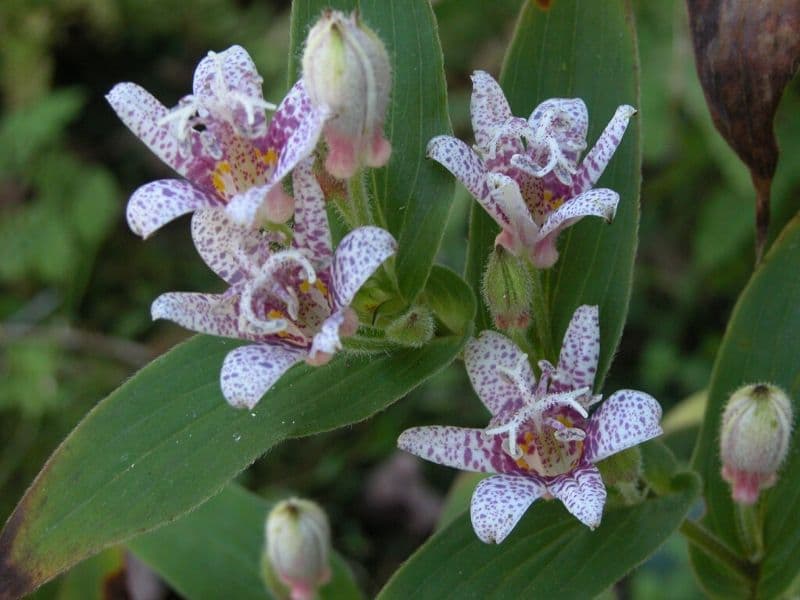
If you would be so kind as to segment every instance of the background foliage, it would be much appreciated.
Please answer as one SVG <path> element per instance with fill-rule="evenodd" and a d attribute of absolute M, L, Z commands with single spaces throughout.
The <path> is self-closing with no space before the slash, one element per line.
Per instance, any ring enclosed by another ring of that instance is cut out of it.
<path fill-rule="evenodd" d="M 248 48 L 263 73 L 267 99 L 278 100 L 286 87 L 286 57 L 289 44 L 289 3 L 218 0 L 139 2 L 135 0 L 7 0 L 0 5 L 0 287 L 0 519 L 4 520 L 49 454 L 93 404 L 139 367 L 187 335 L 173 325 L 149 321 L 149 303 L 160 292 L 173 289 L 220 289 L 219 283 L 194 255 L 184 221 L 171 225 L 144 245 L 127 230 L 123 217 L 124 201 L 137 184 L 169 174 L 119 123 L 102 98 L 117 80 L 137 81 L 170 105 L 186 91 L 195 63 L 206 51 L 240 43 Z M 736 297 L 752 273 L 752 194 L 748 174 L 713 128 L 694 69 L 683 2 L 634 2 L 640 47 L 642 100 L 639 115 L 644 153 L 639 252 L 628 321 L 605 387 L 647 389 L 667 408 L 708 386 L 713 362 Z M 336 548 L 347 557 L 359 583 L 371 596 L 430 531 L 454 473 L 392 454 L 397 433 L 408 426 L 430 423 L 483 424 L 485 417 L 457 365 L 366 424 L 280 445 L 242 474 L 240 483 L 269 499 L 296 492 L 319 500 L 332 516 Z M 488 13 L 480 0 L 441 0 L 434 5 L 443 47 L 452 123 L 456 135 L 469 140 L 469 72 L 480 67 L 497 75 L 521 2 L 499 0 Z M 773 238 L 796 210 L 800 179 L 800 120 L 788 118 L 800 109 L 800 92 L 795 82 L 788 90 L 777 115 L 777 133 L 783 152 L 773 188 Z M 688 572 L 684 543 L 677 538 L 618 587 L 618 591 L 645 598 L 691 598 L 700 594 Z M 92 559 L 40 593 L 62 596 L 118 572 L 125 557 L 117 550 Z M 458 189 L 439 258 L 461 272 L 469 198 Z M 689 426 L 677 427 L 666 439 L 680 459 L 689 459 L 698 420 L 688 419 Z M 129 564 L 138 586 L 151 580 Z"/>

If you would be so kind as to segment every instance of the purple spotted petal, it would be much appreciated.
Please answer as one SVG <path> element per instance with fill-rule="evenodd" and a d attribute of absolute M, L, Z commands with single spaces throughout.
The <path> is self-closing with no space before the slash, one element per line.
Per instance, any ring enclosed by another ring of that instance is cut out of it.
<path fill-rule="evenodd" d="M 313 107 L 304 87 L 302 78 L 293 86 L 281 102 L 273 115 L 268 128 L 266 139 L 266 146 L 279 150 L 285 146 L 288 139 L 298 127 L 307 114 L 313 111 Z"/>
<path fill-rule="evenodd" d="M 398 439 L 399 448 L 431 462 L 469 471 L 493 473 L 502 472 L 513 472 L 517 470 L 515 463 L 502 449 L 500 436 L 485 437 L 482 430 L 449 426 L 430 426 L 409 429 L 403 432 Z"/>
<path fill-rule="evenodd" d="M 662 410 L 657 401 L 646 393 L 633 390 L 619 390 L 609 397 L 591 417 L 586 429 L 587 435 L 585 440 L 584 455 L 590 462 L 596 462 L 621 451 L 663 434 L 660 424 Z"/>
<path fill-rule="evenodd" d="M 483 71 L 475 71 L 472 76 L 473 88 L 470 107 L 473 128 L 477 145 L 485 148 L 494 138 L 498 128 L 513 115 L 503 92 L 498 83 L 487 73 Z"/>
<path fill-rule="evenodd" d="M 599 358 L 600 342 L 599 319 L 599 310 L 597 306 L 582 305 L 575 311 L 563 339 L 557 370 L 552 383 L 551 390 L 557 392 L 572 390 L 584 387 L 593 388 Z"/>
<path fill-rule="evenodd" d="M 536 478 L 526 476 L 498 475 L 481 480 L 473 493 L 470 512 L 473 527 L 478 537 L 485 543 L 501 543 L 513 529 L 530 505 L 547 491 L 545 485 Z"/>
<path fill-rule="evenodd" d="M 345 316 L 343 311 L 338 311 L 326 319 L 322 324 L 318 333 L 315 334 L 308 354 L 311 359 L 315 359 L 319 352 L 330 355 L 341 349 L 342 345 L 339 334 L 339 329 L 344 321 Z"/>
<path fill-rule="evenodd" d="M 479 338 L 470 340 L 465 349 L 464 360 L 468 375 L 475 391 L 493 416 L 504 416 L 521 408 L 524 402 L 522 392 L 515 381 L 505 371 L 511 371 L 518 374 L 518 381 L 525 385 L 525 392 L 532 395 L 536 380 L 526 355 L 508 338 L 496 332 L 484 331 Z"/>
<path fill-rule="evenodd" d="M 585 216 L 599 216 L 610 222 L 614 218 L 619 200 L 619 195 L 611 189 L 599 188 L 601 189 L 592 189 L 568 200 L 549 216 L 541 228 L 540 235 L 544 237 L 553 232 L 562 230 Z"/>
<path fill-rule="evenodd" d="M 263 102 L 262 87 L 263 81 L 247 51 L 240 46 L 233 46 L 220 53 L 210 52 L 200 62 L 195 71 L 193 85 L 193 94 L 198 101 L 214 113 L 224 110 L 231 111 L 233 121 L 240 131 L 266 132 L 266 118 L 263 107 L 257 104 Z"/>
<path fill-rule="evenodd" d="M 126 214 L 128 223 L 131 230 L 145 239 L 165 224 L 184 214 L 200 209 L 220 206 L 219 202 L 212 196 L 200 190 L 187 181 L 181 180 L 159 180 L 147 184 L 137 189 L 131 197 L 127 205 Z"/>
<path fill-rule="evenodd" d="M 187 329 L 201 333 L 225 337 L 236 338 L 243 337 L 237 327 L 238 318 L 236 307 L 236 297 L 231 295 L 174 292 L 162 294 L 154 301 L 151 307 L 151 314 L 153 319 L 168 319 Z"/>
<path fill-rule="evenodd" d="M 172 134 L 172 130 L 169 122 L 159 125 L 159 121 L 167 115 L 169 111 L 161 103 L 142 87 L 132 83 L 121 83 L 114 86 L 105 97 L 119 117 L 128 128 L 147 145 L 150 150 L 164 162 L 182 175 L 187 174 L 182 167 L 184 160 L 179 154 L 178 142 Z"/>
<path fill-rule="evenodd" d="M 207 209 L 194 212 L 191 225 L 192 238 L 198 252 L 209 267 L 221 278 L 231 285 L 237 284 L 247 278 L 256 277 L 258 267 L 266 261 L 270 254 L 268 241 L 260 231 L 243 227 L 232 221 L 223 210 Z"/>
<path fill-rule="evenodd" d="M 220 376 L 220 381 L 223 394 L 230 405 L 237 408 L 247 408 L 252 409 L 275 382 L 292 366 L 304 358 L 305 351 L 266 343 L 240 347 L 228 353 L 224 361 Z"/>
<path fill-rule="evenodd" d="M 606 497 L 606 491 L 599 470 L 593 464 L 582 464 L 572 471 L 556 477 L 548 481 L 547 486 L 548 491 L 562 502 L 569 512 L 591 529 L 595 529 L 600 524 Z"/>
<path fill-rule="evenodd" d="M 442 135 L 431 139 L 427 146 L 427 155 L 450 171 L 466 188 L 472 196 L 480 201 L 488 196 L 488 189 L 485 182 L 487 171 L 482 161 L 474 151 L 468 145 L 454 137 Z"/>
<path fill-rule="evenodd" d="M 577 162 L 579 153 L 586 148 L 586 138 L 588 130 L 588 112 L 585 103 L 579 98 L 569 99 L 553 98 L 544 101 L 535 108 L 531 115 L 529 122 L 531 127 L 553 137 L 561 152 L 574 166 Z"/>
<path fill-rule="evenodd" d="M 295 218 L 293 246 L 298 249 L 305 251 L 317 270 L 324 270 L 330 263 L 333 255 L 331 237 L 325 206 L 324 195 L 312 171 L 313 159 L 309 158 L 298 164 L 293 173 L 293 188 L 295 199 Z"/>
<path fill-rule="evenodd" d="M 632 106 L 622 105 L 616 111 L 613 117 L 590 152 L 586 155 L 573 179 L 572 194 L 576 195 L 592 187 L 599 179 L 620 143 L 629 121 L 636 111 Z"/>
<path fill-rule="evenodd" d="M 491 173 L 486 177 L 490 192 L 489 200 L 494 203 L 496 211 L 503 219 L 494 218 L 503 230 L 495 242 L 505 247 L 514 255 L 519 256 L 523 255 L 525 249 L 532 247 L 539 236 L 539 229 L 532 217 L 525 203 L 518 185 L 511 177 L 497 173 Z M 494 217 L 488 203 L 483 203 L 489 214 Z"/>
<path fill-rule="evenodd" d="M 376 227 L 369 226 L 356 229 L 343 238 L 335 251 L 331 272 L 333 303 L 333 310 L 348 306 L 359 289 L 379 266 L 390 256 L 396 252 L 397 244 L 393 237 L 386 231 Z"/>

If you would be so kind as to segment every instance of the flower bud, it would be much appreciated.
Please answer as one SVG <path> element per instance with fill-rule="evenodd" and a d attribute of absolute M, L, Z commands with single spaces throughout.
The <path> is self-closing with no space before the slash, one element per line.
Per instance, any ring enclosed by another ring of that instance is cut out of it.
<path fill-rule="evenodd" d="M 265 557 L 263 564 L 263 575 L 265 582 L 279 598 L 286 595 L 279 590 L 274 590 L 276 577 L 282 585 L 288 586 L 291 600 L 309 600 L 313 598 L 318 587 L 330 579 L 329 555 L 331 546 L 329 521 L 325 513 L 315 502 L 296 498 L 291 498 L 276 505 L 268 515 L 265 527 L 266 540 Z"/>
<path fill-rule="evenodd" d="M 339 178 L 351 178 L 363 163 L 372 168 L 385 165 L 391 153 L 391 146 L 383 135 L 383 126 L 391 85 L 391 69 L 387 52 L 380 38 L 359 20 L 357 13 L 347 16 L 339 11 L 327 10 L 309 33 L 302 61 L 303 79 L 310 98 L 315 105 L 327 107 L 332 114 L 323 131 L 329 150 L 325 165 L 328 172 Z"/>
<path fill-rule="evenodd" d="M 735 501 L 744 504 L 754 504 L 757 500 L 761 489 L 770 488 L 777 480 L 776 474 L 787 454 L 790 441 L 793 417 L 791 401 L 782 390 L 775 385 L 761 383 L 743 386 L 731 396 L 725 408 L 722 421 L 720 453 L 722 462 L 722 477 L 732 485 L 732 496 Z"/>
<path fill-rule="evenodd" d="M 401 345 L 416 348 L 421 347 L 433 337 L 435 330 L 435 320 L 430 310 L 424 306 L 414 306 L 390 323 L 385 330 L 387 339 Z"/>
<path fill-rule="evenodd" d="M 533 297 L 532 284 L 529 271 L 523 260 L 514 256 L 501 246 L 496 246 L 490 255 L 483 279 L 482 292 L 483 299 L 491 314 L 496 327 L 501 330 L 516 329 L 526 329 L 530 323 L 530 309 Z"/>

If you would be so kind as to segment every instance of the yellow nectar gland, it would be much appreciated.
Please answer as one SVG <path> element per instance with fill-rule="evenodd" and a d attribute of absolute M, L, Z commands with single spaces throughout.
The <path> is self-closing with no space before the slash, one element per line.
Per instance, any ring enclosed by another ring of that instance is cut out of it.
<path fill-rule="evenodd" d="M 557 210 L 565 201 L 565 197 L 563 196 L 554 199 L 552 191 L 545 190 L 543 194 L 543 200 L 549 211 L 550 212 Z"/>

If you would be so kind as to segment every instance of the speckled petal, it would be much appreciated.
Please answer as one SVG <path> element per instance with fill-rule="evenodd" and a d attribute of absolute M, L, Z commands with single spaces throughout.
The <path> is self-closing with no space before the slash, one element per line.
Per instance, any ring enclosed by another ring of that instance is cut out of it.
<path fill-rule="evenodd" d="M 472 525 L 479 539 L 485 543 L 501 543 L 513 529 L 530 505 L 547 491 L 545 485 L 535 477 L 507 475 L 497 475 L 481 480 L 473 493 L 470 510 Z"/>
<path fill-rule="evenodd" d="M 464 360 L 468 375 L 475 391 L 493 416 L 507 415 L 521 408 L 524 402 L 522 392 L 516 382 L 511 380 L 503 371 L 510 371 L 518 373 L 518 380 L 525 385 L 527 393 L 532 394 L 535 387 L 535 377 L 526 355 L 507 337 L 492 331 L 485 331 L 477 338 L 469 341 L 465 349 Z"/>
<path fill-rule="evenodd" d="M 262 85 L 263 81 L 247 51 L 240 46 L 235 45 L 220 53 L 210 52 L 200 62 L 195 71 L 193 85 L 193 93 L 196 99 L 212 113 L 212 118 L 217 118 L 221 112 L 229 112 L 233 122 L 240 131 L 264 134 L 266 130 L 266 117 L 263 104 Z"/>
<path fill-rule="evenodd" d="M 465 187 L 474 198 L 480 201 L 488 196 L 488 191 L 485 180 L 487 171 L 482 160 L 469 146 L 460 140 L 451 136 L 441 135 L 433 138 L 428 142 L 427 149 L 428 157 L 438 162 L 453 174 Z"/>
<path fill-rule="evenodd" d="M 575 311 L 563 339 L 557 370 L 553 377 L 551 391 L 558 392 L 572 390 L 584 387 L 593 388 L 599 358 L 600 342 L 599 317 L 599 310 L 597 306 L 582 305 Z"/>
<path fill-rule="evenodd" d="M 398 439 L 399 448 L 434 463 L 469 471 L 493 473 L 502 472 L 514 472 L 518 470 L 514 462 L 502 449 L 501 436 L 484 436 L 483 430 L 448 426 L 430 426 L 409 429 L 403 432 Z"/>
<path fill-rule="evenodd" d="M 568 200 L 547 218 L 540 231 L 540 236 L 544 237 L 555 231 L 559 231 L 571 225 L 578 220 L 585 216 L 599 216 L 609 222 L 613 220 L 619 200 L 619 195 L 611 189 L 599 188 L 601 189 L 592 189 Z"/>
<path fill-rule="evenodd" d="M 288 139 L 299 126 L 301 122 L 309 114 L 315 111 L 301 79 L 292 87 L 277 108 L 270 121 L 265 142 L 267 147 L 273 148 L 279 151 L 286 145 Z"/>
<path fill-rule="evenodd" d="M 369 226 L 356 229 L 343 238 L 335 252 L 331 271 L 333 307 L 334 311 L 349 305 L 356 293 L 378 267 L 390 256 L 396 252 L 397 244 L 393 237 L 386 231 L 376 227 Z"/>
<path fill-rule="evenodd" d="M 144 185 L 136 190 L 129 200 L 126 211 L 128 225 L 133 232 L 145 239 L 165 224 L 180 216 L 200 209 L 221 206 L 214 197 L 200 190 L 187 181 L 181 180 L 158 180 Z"/>
<path fill-rule="evenodd" d="M 339 332 L 340 327 L 344 321 L 345 315 L 342 309 L 329 317 L 323 322 L 318 332 L 314 336 L 311 347 L 308 353 L 309 357 L 313 360 L 317 357 L 317 354 L 321 352 L 327 355 L 332 355 L 342 348 Z"/>
<path fill-rule="evenodd" d="M 480 147 L 485 147 L 491 142 L 500 126 L 513 115 L 503 92 L 498 83 L 487 73 L 483 71 L 475 71 L 472 76 L 473 88 L 470 107 L 472 122 L 476 142 Z"/>
<path fill-rule="evenodd" d="M 238 338 L 243 337 L 240 333 L 237 326 L 238 318 L 236 308 L 236 297 L 219 294 L 211 294 L 180 292 L 164 293 L 154 301 L 151 307 L 151 315 L 153 319 L 168 319 L 187 329 L 201 333 L 225 337 Z"/>
<path fill-rule="evenodd" d="M 552 495 L 560 500 L 571 514 L 591 529 L 595 529 L 600 524 L 606 497 L 606 491 L 599 471 L 593 464 L 583 463 L 572 471 L 556 477 L 547 483 L 547 489 Z"/>
<path fill-rule="evenodd" d="M 658 402 L 651 396 L 643 392 L 632 390 L 619 390 L 609 397 L 591 417 L 586 429 L 587 435 L 585 440 L 584 455 L 590 462 L 596 462 L 616 453 L 639 444 L 662 434 L 660 423 L 662 410 Z"/>
<path fill-rule="evenodd" d="M 486 177 L 490 192 L 490 200 L 495 203 L 497 213 L 504 217 L 500 219 L 494 218 L 503 230 L 496 242 L 502 245 L 516 256 L 521 256 L 524 249 L 529 249 L 534 245 L 539 236 L 539 229 L 532 217 L 523 198 L 518 184 L 510 177 L 497 173 L 491 173 Z M 484 205 L 491 216 L 494 216 L 485 203 Z"/>
<path fill-rule="evenodd" d="M 255 278 L 257 269 L 270 257 L 269 245 L 265 237 L 260 231 L 243 227 L 234 222 L 222 210 L 207 209 L 194 212 L 191 225 L 192 238 L 198 252 L 209 267 L 231 286 L 247 278 Z"/>
<path fill-rule="evenodd" d="M 587 147 L 586 139 L 588 128 L 588 112 L 585 103 L 579 98 L 570 99 L 558 98 L 553 98 L 544 101 L 535 108 L 529 120 L 530 125 L 535 131 L 540 128 L 546 130 L 547 134 L 553 136 L 561 152 L 574 166 L 580 152 Z"/>
<path fill-rule="evenodd" d="M 223 394 L 232 407 L 252 409 L 279 378 L 291 367 L 305 357 L 305 351 L 276 345 L 258 344 L 240 347 L 230 352 L 224 360 L 220 376 L 220 381 Z"/>
<path fill-rule="evenodd" d="M 330 229 L 326 212 L 324 195 L 317 181 L 312 169 L 313 159 L 309 158 L 298 164 L 293 173 L 293 188 L 295 199 L 295 219 L 293 245 L 297 249 L 305 251 L 317 270 L 324 270 L 330 263 L 333 255 Z"/>
<path fill-rule="evenodd" d="M 585 157 L 573 178 L 572 189 L 573 196 L 592 187 L 599 179 L 620 143 L 627 127 L 630 119 L 637 112 L 632 106 L 622 105 L 616 111 L 613 117 L 594 146 Z"/>
<path fill-rule="evenodd" d="M 119 117 L 128 128 L 147 145 L 149 149 L 165 163 L 180 173 L 185 174 L 180 167 L 184 160 L 179 154 L 178 142 L 172 134 L 171 124 L 165 123 L 159 125 L 159 121 L 169 113 L 168 109 L 142 87 L 132 83 L 118 83 L 105 97 Z"/>

